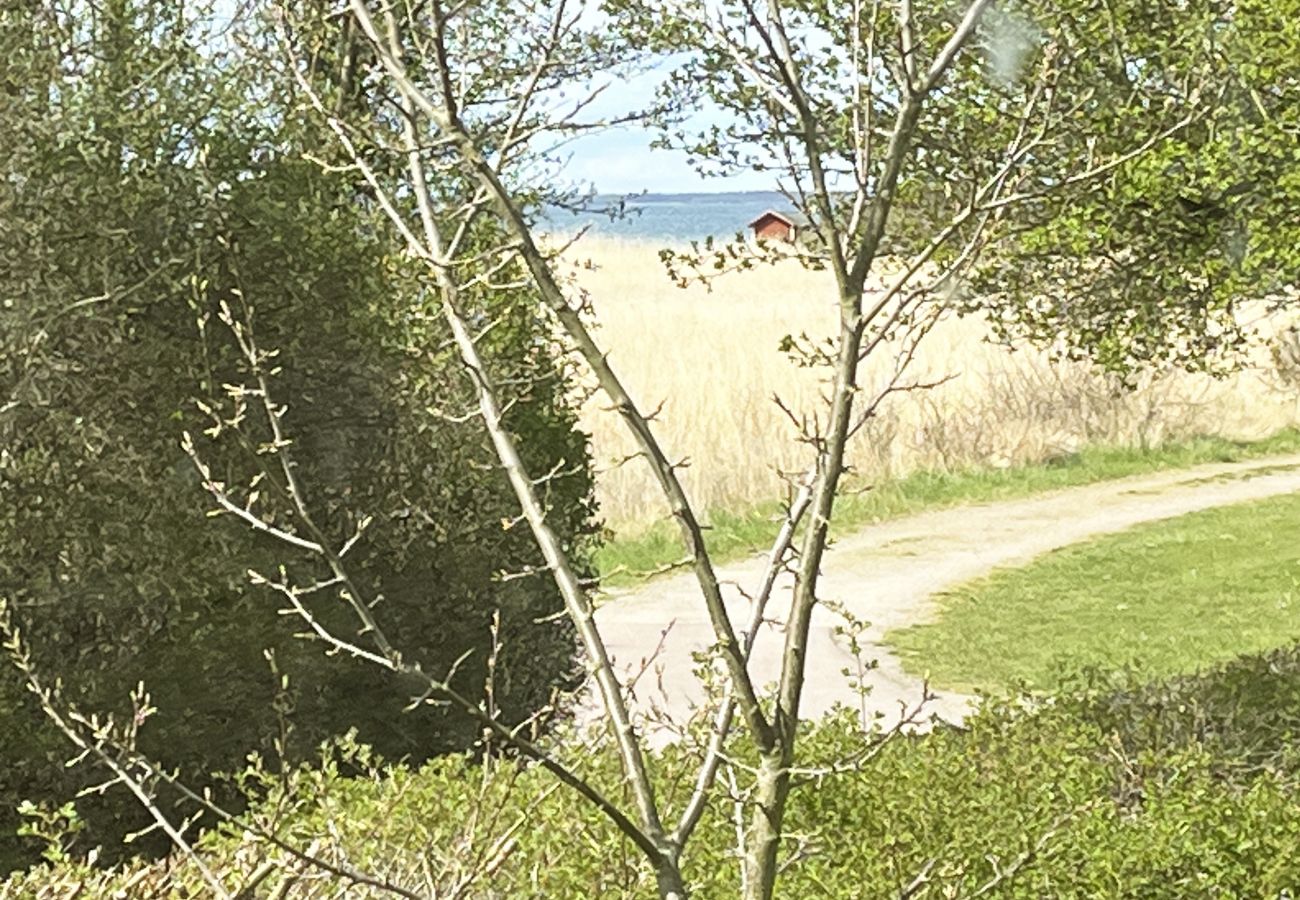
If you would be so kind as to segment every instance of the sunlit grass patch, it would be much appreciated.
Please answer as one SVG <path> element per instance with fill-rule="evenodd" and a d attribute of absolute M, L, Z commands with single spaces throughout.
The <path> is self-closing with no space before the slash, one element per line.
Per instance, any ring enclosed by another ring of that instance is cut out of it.
<path fill-rule="evenodd" d="M 887 638 L 914 672 L 928 672 L 937 685 L 962 689 L 1001 689 L 1023 681 L 1038 689 L 1053 689 L 1063 671 L 1091 665 L 1107 669 L 1134 664 L 1145 673 L 1161 675 L 1189 672 L 1240 655 L 1274 648 L 1300 637 L 1300 494 L 1208 510 L 1141 526 L 1053 553 L 1021 569 L 1003 570 L 944 596 L 937 621 L 889 633 Z"/>

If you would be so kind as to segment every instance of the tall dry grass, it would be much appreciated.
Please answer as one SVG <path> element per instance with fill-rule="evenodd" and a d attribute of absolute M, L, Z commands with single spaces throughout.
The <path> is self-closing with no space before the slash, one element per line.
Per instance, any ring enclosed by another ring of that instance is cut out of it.
<path fill-rule="evenodd" d="M 773 398 L 809 416 L 820 411 L 823 370 L 799 367 L 777 349 L 784 335 L 828 336 L 835 326 L 834 292 L 829 274 L 808 272 L 792 261 L 723 277 L 711 288 L 674 286 L 657 257 L 657 244 L 589 238 L 566 257 L 578 284 L 589 292 L 600 338 L 638 403 L 651 409 L 662 403 L 656 430 L 668 452 L 690 464 L 682 471 L 688 493 L 703 510 L 736 509 L 780 496 L 785 486 L 781 473 L 803 470 L 811 452 Z M 977 464 L 1007 466 L 1069 453 L 1085 443 L 1151 446 L 1203 434 L 1235 438 L 1257 438 L 1297 422 L 1297 390 L 1278 377 L 1265 349 L 1256 354 L 1257 364 L 1223 381 L 1179 372 L 1149 375 L 1132 391 L 1081 364 L 1052 363 L 1043 353 L 1023 347 L 1012 350 L 987 342 L 988 329 L 977 320 L 952 318 L 942 322 L 925 338 L 910 370 L 910 381 L 950 380 L 930 390 L 891 396 L 850 448 L 850 464 L 866 479 L 896 476 L 921 468 L 958 468 Z M 632 530 L 667 514 L 649 471 L 636 460 L 616 465 L 634 449 L 616 416 L 595 398 L 584 407 L 583 422 L 591 435 L 599 466 L 598 493 L 604 517 L 616 529 Z M 865 366 L 861 377 L 868 397 L 894 363 L 885 351 Z"/>

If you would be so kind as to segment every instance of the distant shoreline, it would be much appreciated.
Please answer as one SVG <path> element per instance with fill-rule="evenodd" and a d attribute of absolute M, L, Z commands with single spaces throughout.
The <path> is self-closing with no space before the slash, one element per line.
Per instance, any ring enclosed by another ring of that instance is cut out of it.
<path fill-rule="evenodd" d="M 630 249 L 640 250 L 673 249 L 689 249 L 693 241 L 702 243 L 706 238 L 686 238 L 670 236 L 643 235 L 605 232 L 590 230 L 575 243 L 573 249 L 579 252 L 584 245 L 599 244 L 605 247 L 625 245 Z M 549 244 L 560 244 L 572 239 L 577 230 L 576 226 L 572 231 L 554 230 L 539 227 L 538 235 Z M 719 246 L 733 239 L 735 235 L 726 237 L 714 237 L 715 245 Z"/>
<path fill-rule="evenodd" d="M 779 192 L 712 192 L 623 195 L 597 195 L 591 199 L 592 210 L 577 213 L 562 209 L 550 209 L 543 212 L 539 225 L 544 232 L 561 235 L 574 233 L 585 225 L 589 226 L 591 233 L 606 238 L 683 244 L 712 237 L 716 240 L 729 240 L 744 232 L 751 221 L 770 209 L 789 210 L 790 203 Z M 614 218 L 600 211 L 602 206 L 621 209 L 625 212 Z"/>

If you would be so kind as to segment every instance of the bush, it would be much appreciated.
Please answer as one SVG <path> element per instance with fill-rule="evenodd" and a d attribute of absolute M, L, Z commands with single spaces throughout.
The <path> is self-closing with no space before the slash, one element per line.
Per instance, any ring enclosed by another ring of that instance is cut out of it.
<path fill-rule="evenodd" d="M 1022 702 L 992 702 L 963 729 L 940 727 L 928 735 L 900 739 L 860 771 L 808 780 L 791 797 L 786 853 L 801 852 L 778 886 L 781 896 L 893 898 L 925 870 L 929 884 L 917 897 L 967 896 L 1008 872 L 985 897 L 1154 898 L 1281 896 L 1300 887 L 1300 823 L 1295 816 L 1297 766 L 1289 748 L 1295 692 L 1300 686 L 1300 648 L 1292 647 L 1195 676 L 1145 685 L 1131 675 L 1116 680 L 1085 679 L 1078 693 L 1030 709 Z M 478 866 L 497 863 L 472 892 L 483 897 L 566 896 L 639 897 L 653 891 L 653 880 L 633 850 L 606 822 L 535 767 L 500 760 L 489 773 L 457 756 L 417 767 L 377 767 L 363 748 L 344 742 L 341 757 L 365 777 L 347 777 L 335 757 L 281 779 L 259 770 L 245 773 L 244 787 L 265 798 L 254 809 L 259 822 L 288 842 L 418 891 L 444 890 Z M 303 863 L 237 829 L 220 829 L 203 839 L 203 857 L 235 887 L 266 868 L 268 892 L 300 871 Z M 733 896 L 738 877 L 730 810 L 719 796 L 688 851 L 688 873 L 698 897 Z M 41 886 L 86 879 L 104 894 L 132 878 L 200 890 L 194 868 L 178 862 L 166 879 L 160 866 L 93 873 L 65 860 L 9 885 L 35 894 Z M 804 749 L 821 760 L 852 757 L 865 739 L 849 714 L 810 730 Z M 675 746 L 658 758 L 661 793 L 680 800 L 689 787 L 688 762 Z M 617 762 L 608 754 L 583 760 L 584 773 L 615 793 L 619 789 Z M 1237 695 L 1254 711 L 1241 716 L 1228 698 Z M 380 896 L 357 887 L 348 896 Z"/>
<path fill-rule="evenodd" d="M 573 637 L 557 593 L 545 575 L 501 582 L 496 574 L 542 564 L 525 528 L 503 528 L 518 508 L 478 421 L 452 418 L 474 403 L 461 367 L 442 349 L 448 336 L 429 320 L 427 291 L 354 187 L 297 158 L 298 148 L 322 142 L 294 122 L 286 97 L 254 109 L 254 73 L 218 69 L 195 34 L 176 32 L 179 5 L 113 2 L 87 35 L 85 72 L 50 85 L 51 73 L 76 70 L 37 7 L 0 11 L 0 44 L 22 90 L 0 91 L 0 128 L 15 151 L 0 162 L 0 545 L 0 592 L 10 599 L 43 673 L 63 676 L 70 696 L 87 709 L 125 712 L 129 689 L 144 679 L 160 711 L 142 749 L 192 775 L 240 769 L 253 749 L 267 751 L 289 717 L 288 759 L 312 758 L 320 741 L 353 728 L 387 758 L 420 760 L 470 746 L 479 735 L 467 718 L 438 707 L 403 715 L 411 688 L 360 662 L 324 657 L 320 647 L 298 640 L 271 593 L 248 586 L 247 569 L 316 577 L 317 568 L 234 522 L 205 515 L 209 502 L 178 442 L 190 430 L 216 472 L 231 483 L 246 483 L 261 463 L 235 433 L 208 441 L 194 397 L 220 403 L 224 384 L 245 379 L 229 337 L 211 316 L 218 301 L 248 301 L 261 346 L 279 351 L 276 391 L 311 503 L 326 530 L 342 541 L 360 514 L 376 520 L 349 558 L 396 646 L 437 673 L 468 653 L 455 683 L 473 697 L 482 694 L 497 612 L 503 649 L 496 661 L 493 700 L 512 724 L 543 708 L 574 676 Z M 562 467 L 548 494 L 553 523 L 583 561 L 593 528 L 585 437 L 577 430 L 570 386 L 531 295 L 496 290 L 466 299 L 498 321 L 483 349 L 500 378 L 518 386 L 509 419 L 539 473 Z M 0 667 L 0 872 L 29 860 L 37 844 L 16 842 L 14 805 L 22 798 L 60 805 L 91 776 L 62 767 L 71 750 L 35 710 L 13 669 Z M 85 845 L 105 844 L 105 860 L 122 851 L 118 838 L 146 822 L 123 791 L 78 800 Z M 321 594 L 318 614 L 345 634 L 357 632 L 336 600 Z M 269 648 L 296 689 L 283 697 L 263 655 Z M 126 95 L 120 87 L 135 82 L 158 84 L 159 94 Z M 264 437 L 251 416 L 243 436 L 254 445 Z M 150 76 L 162 59 L 171 63 L 161 84 Z"/>

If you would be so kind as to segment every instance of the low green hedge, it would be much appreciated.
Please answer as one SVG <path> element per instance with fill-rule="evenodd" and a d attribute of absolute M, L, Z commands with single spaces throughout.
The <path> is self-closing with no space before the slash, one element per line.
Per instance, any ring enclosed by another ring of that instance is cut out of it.
<path fill-rule="evenodd" d="M 993 700 L 961 730 L 941 725 L 929 734 L 897 739 L 860 771 L 808 779 L 792 796 L 786 852 L 799 856 L 782 876 L 779 893 L 785 897 L 894 898 L 924 870 L 929 881 L 914 897 L 968 897 L 1003 871 L 1012 873 L 982 896 L 1088 898 L 1282 897 L 1300 890 L 1300 797 L 1295 789 L 1300 759 L 1293 740 L 1300 713 L 1300 648 L 1291 647 L 1191 676 L 1145 683 L 1138 674 L 1078 676 L 1070 693 L 1054 700 Z M 285 840 L 423 892 L 449 885 L 479 859 L 498 859 L 492 878 L 473 885 L 468 895 L 510 897 L 647 896 L 654 886 L 633 848 L 604 821 L 538 769 L 498 760 L 489 773 L 463 758 L 444 758 L 417 768 L 379 766 L 360 748 L 343 744 L 321 766 L 282 777 L 250 769 L 244 786 L 264 798 L 255 807 L 260 820 Z M 42 886 L 78 884 L 103 897 L 127 883 L 163 885 L 170 896 L 204 894 L 191 863 L 99 873 L 64 859 L 11 881 L 8 896 L 37 896 Z M 271 893 L 303 867 L 288 855 L 231 828 L 201 840 L 205 861 L 234 887 L 261 870 L 258 894 Z M 731 806 L 720 800 L 705 818 L 688 853 L 687 871 L 698 897 L 735 896 L 738 879 Z M 824 761 L 850 757 L 863 748 L 863 735 L 849 714 L 809 730 L 804 757 Z M 661 796 L 679 804 L 690 786 L 690 753 L 675 747 L 658 757 Z M 593 754 L 581 762 L 589 777 L 622 795 L 612 755 Z M 495 840 L 506 834 L 514 849 L 498 855 Z M 320 883 L 303 880 L 302 895 Z"/>

